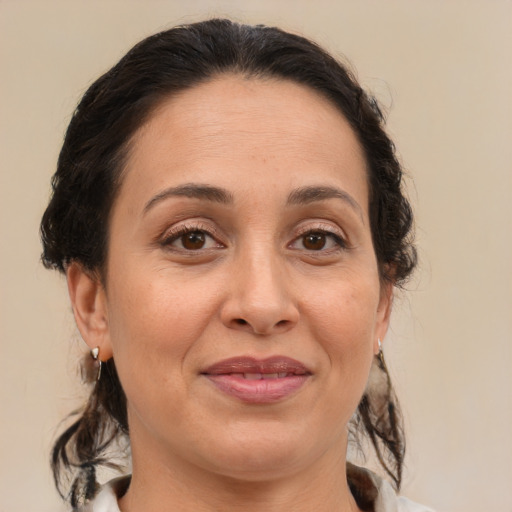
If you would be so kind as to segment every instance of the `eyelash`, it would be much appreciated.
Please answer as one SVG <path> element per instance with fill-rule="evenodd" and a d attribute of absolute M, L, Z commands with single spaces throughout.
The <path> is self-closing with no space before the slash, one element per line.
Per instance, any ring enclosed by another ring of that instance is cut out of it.
<path fill-rule="evenodd" d="M 312 254 L 316 253 L 327 252 L 331 253 L 335 251 L 340 251 L 348 249 L 348 244 L 346 240 L 336 232 L 329 228 L 325 227 L 317 226 L 319 227 L 305 229 L 299 233 L 289 245 L 291 245 L 297 241 L 304 238 L 309 235 L 322 235 L 331 239 L 335 243 L 337 247 L 325 249 L 323 247 L 319 250 L 310 249 L 304 248 L 305 251 Z"/>
<path fill-rule="evenodd" d="M 218 242 L 218 236 L 216 236 L 215 232 L 211 227 L 207 227 L 199 223 L 197 224 L 190 224 L 182 225 L 165 233 L 165 237 L 161 240 L 160 245 L 165 248 L 172 249 L 179 251 L 192 253 L 195 252 L 199 252 L 202 248 L 196 250 L 183 248 L 175 248 L 171 245 L 182 237 L 188 234 L 197 233 L 201 233 L 205 235 L 216 242 L 216 248 L 225 246 L 222 243 Z"/>
<path fill-rule="evenodd" d="M 160 243 L 162 247 L 188 253 L 198 252 L 210 249 L 212 247 L 193 249 L 187 249 L 183 247 L 177 248 L 172 247 L 172 244 L 187 234 L 200 233 L 216 242 L 216 248 L 226 247 L 222 243 L 218 241 L 218 237 L 215 232 L 210 226 L 207 227 L 199 223 L 193 224 L 182 225 L 167 232 Z M 337 233 L 330 229 L 321 226 L 314 228 L 308 228 L 301 231 L 288 245 L 289 248 L 300 239 L 304 240 L 307 235 L 321 235 L 331 239 L 337 247 L 314 249 L 303 248 L 303 250 L 311 254 L 339 251 L 348 249 L 347 241 Z"/>

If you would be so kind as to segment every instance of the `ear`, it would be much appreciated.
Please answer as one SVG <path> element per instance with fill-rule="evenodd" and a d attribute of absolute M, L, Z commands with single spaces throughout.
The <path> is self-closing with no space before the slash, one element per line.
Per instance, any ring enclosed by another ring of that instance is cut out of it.
<path fill-rule="evenodd" d="M 376 323 L 374 345 L 374 354 L 378 354 L 380 349 L 378 341 L 382 342 L 387 332 L 389 326 L 393 300 L 393 292 L 394 286 L 393 282 L 383 280 L 381 286 L 379 303 L 376 314 Z"/>
<path fill-rule="evenodd" d="M 100 279 L 90 271 L 86 271 L 79 263 L 72 262 L 66 270 L 68 289 L 76 324 L 83 339 L 90 349 L 99 347 L 99 359 L 104 362 L 112 357 L 112 349 L 110 339 L 107 303 L 105 291 Z"/>

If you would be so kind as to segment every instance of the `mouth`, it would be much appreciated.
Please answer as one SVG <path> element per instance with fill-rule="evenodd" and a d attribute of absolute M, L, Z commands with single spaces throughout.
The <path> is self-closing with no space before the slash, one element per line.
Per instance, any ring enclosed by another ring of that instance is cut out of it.
<path fill-rule="evenodd" d="M 231 373 L 228 375 L 241 377 L 247 380 L 265 380 L 272 379 L 289 377 L 297 374 L 288 372 L 280 372 L 278 373 Z"/>
<path fill-rule="evenodd" d="M 284 356 L 276 356 L 260 360 L 250 357 L 242 357 L 227 359 L 214 364 L 201 373 L 220 391 L 225 394 L 247 403 L 258 404 L 274 403 L 285 399 L 294 394 L 305 384 L 312 374 L 306 366 L 298 361 Z"/>

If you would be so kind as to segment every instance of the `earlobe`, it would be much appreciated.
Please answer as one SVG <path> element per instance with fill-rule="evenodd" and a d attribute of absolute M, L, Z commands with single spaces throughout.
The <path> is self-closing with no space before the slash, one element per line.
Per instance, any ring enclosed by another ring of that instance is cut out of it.
<path fill-rule="evenodd" d="M 79 263 L 72 262 L 66 270 L 68 289 L 76 324 L 83 339 L 91 350 L 99 346 L 99 357 L 103 362 L 112 357 L 112 350 L 109 333 L 107 301 L 104 288 L 99 277 L 84 269 Z"/>

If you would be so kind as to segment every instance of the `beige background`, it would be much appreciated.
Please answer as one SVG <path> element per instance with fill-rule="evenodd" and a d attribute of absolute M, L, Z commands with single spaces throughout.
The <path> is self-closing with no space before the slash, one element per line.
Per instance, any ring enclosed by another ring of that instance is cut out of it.
<path fill-rule="evenodd" d="M 405 165 L 413 176 L 409 192 L 416 207 L 421 267 L 416 279 L 397 302 L 392 332 L 385 346 L 405 409 L 409 436 L 409 452 L 404 493 L 443 512 L 512 511 L 512 228 L 512 1 L 501 0 L 366 0 L 122 1 L 0 1 L 0 127 L 1 131 L 0 218 L 1 233 L 0 406 L 0 512 L 56 512 L 63 509 L 54 491 L 47 465 L 48 451 L 58 421 L 80 401 L 76 365 L 81 346 L 75 334 L 63 280 L 39 266 L 38 222 L 48 197 L 49 181 L 70 114 L 86 86 L 142 37 L 166 27 L 212 15 L 228 15 L 244 21 L 276 24 L 312 37 L 335 52 L 343 53 L 355 64 L 361 81 L 377 94 L 389 111 L 389 126 Z"/>

